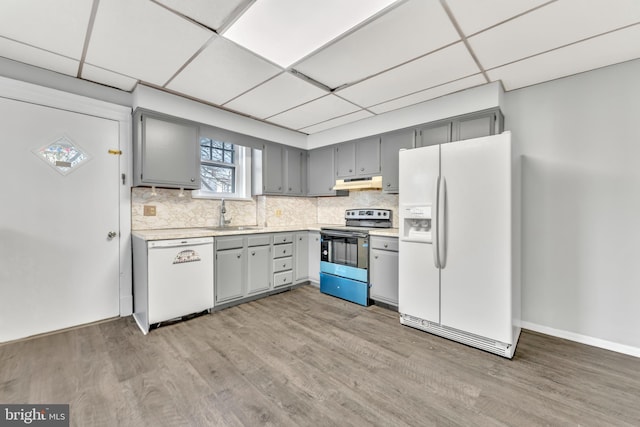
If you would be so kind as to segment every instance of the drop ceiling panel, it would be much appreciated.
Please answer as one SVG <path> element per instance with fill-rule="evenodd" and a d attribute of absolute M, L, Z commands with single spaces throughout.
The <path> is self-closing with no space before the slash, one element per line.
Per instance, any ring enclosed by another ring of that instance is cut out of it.
<path fill-rule="evenodd" d="M 216 37 L 204 50 L 171 81 L 167 88 L 190 95 L 199 99 L 221 105 L 235 97 L 278 74 L 282 70 L 263 59 L 220 37 Z"/>
<path fill-rule="evenodd" d="M 447 3 L 457 22 L 466 36 L 469 36 L 477 32 L 504 21 L 516 15 L 523 13 L 550 1 L 548 0 L 484 0 L 480 1 L 476 0 L 446 0 Z"/>
<path fill-rule="evenodd" d="M 109 0 L 100 2 L 87 54 L 86 61 L 94 65 L 161 86 L 211 37 L 212 33 L 150 1 L 140 0 Z"/>
<path fill-rule="evenodd" d="M 224 32 L 224 36 L 235 42 L 283 67 L 287 67 L 313 51 L 319 48 L 389 5 L 395 0 L 325 0 L 321 1 L 305 0 L 262 0 L 254 3 L 229 29 Z"/>
<path fill-rule="evenodd" d="M 349 114 L 314 125 L 301 129 L 299 131 L 309 134 L 317 133 L 322 131 L 366 118 L 374 116 L 375 115 L 365 110 L 361 110 Z"/>
<path fill-rule="evenodd" d="M 456 41 L 460 38 L 439 2 L 419 0 L 411 0 L 395 8 L 351 34 L 297 64 L 294 68 L 306 75 L 332 88 L 357 81 L 395 66 Z"/>
<path fill-rule="evenodd" d="M 359 108 L 348 102 L 333 95 L 326 96 L 269 118 L 268 121 L 293 129 L 300 129 L 341 116 L 357 111 Z"/>
<path fill-rule="evenodd" d="M 502 80 L 506 90 L 511 90 L 613 64 L 633 59 L 640 57 L 640 24 L 578 43 L 501 67 L 487 72 L 492 80 Z"/>
<path fill-rule="evenodd" d="M 283 73 L 235 99 L 225 105 L 225 107 L 262 119 L 269 117 L 327 94 L 327 92 L 299 78 L 288 73 Z"/>
<path fill-rule="evenodd" d="M 476 86 L 481 85 L 486 83 L 486 79 L 480 74 L 476 74 L 453 82 L 444 84 L 433 88 L 424 90 L 416 93 L 383 103 L 367 108 L 375 113 L 379 114 L 412 105 L 462 90 Z"/>
<path fill-rule="evenodd" d="M 91 12 L 92 2 L 85 0 L 2 0 L 0 4 L 0 35 L 12 39 L 46 50 L 79 60 L 81 57 Z"/>
<path fill-rule="evenodd" d="M 79 62 L 70 58 L 32 47 L 10 40 L 0 37 L 0 56 L 20 62 L 68 75 L 75 77 L 77 74 Z"/>
<path fill-rule="evenodd" d="M 337 92 L 340 96 L 353 102 L 358 105 L 365 107 L 374 105 L 414 93 L 464 77 L 476 74 L 480 71 L 462 41 L 451 46 L 420 58 L 409 63 L 366 80 Z"/>
<path fill-rule="evenodd" d="M 157 2 L 213 29 L 218 30 L 226 21 L 234 11 L 248 0 L 191 0 L 187 1 L 183 0 L 154 0 Z"/>
<path fill-rule="evenodd" d="M 640 1 L 629 0 L 588 1 L 580 0 L 562 0 L 550 4 L 518 18 L 481 33 L 468 39 L 471 46 L 483 67 L 488 69 L 571 43 L 634 23 L 640 22 Z"/>
<path fill-rule="evenodd" d="M 121 89 L 127 91 L 132 91 L 137 84 L 137 80 L 123 75 L 85 63 L 82 69 L 82 78 L 95 82 Z"/>

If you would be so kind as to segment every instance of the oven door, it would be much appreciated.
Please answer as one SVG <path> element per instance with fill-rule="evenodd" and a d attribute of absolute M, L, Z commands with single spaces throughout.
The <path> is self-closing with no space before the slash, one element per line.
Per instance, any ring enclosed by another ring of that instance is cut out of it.
<path fill-rule="evenodd" d="M 369 247 L 368 240 L 368 236 L 366 233 L 346 231 L 330 230 L 321 230 L 321 261 L 361 269 L 368 269 L 368 251 Z"/>

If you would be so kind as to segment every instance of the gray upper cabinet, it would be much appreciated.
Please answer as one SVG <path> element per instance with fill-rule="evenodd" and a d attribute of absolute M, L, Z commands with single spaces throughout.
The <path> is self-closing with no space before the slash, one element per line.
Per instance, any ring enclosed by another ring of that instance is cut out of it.
<path fill-rule="evenodd" d="M 307 154 L 307 195 L 312 196 L 329 196 L 347 194 L 349 192 L 341 191 L 332 190 L 335 184 L 335 150 L 333 146 L 327 146 L 311 150 Z"/>
<path fill-rule="evenodd" d="M 414 144 L 415 131 L 410 129 L 383 135 L 381 142 L 381 156 L 382 190 L 386 192 L 398 192 L 399 186 L 398 178 L 399 174 L 398 168 L 399 158 L 399 151 L 402 149 L 408 149 L 413 148 Z"/>
<path fill-rule="evenodd" d="M 416 141 L 416 148 L 446 143 L 452 141 L 452 122 L 448 121 L 446 122 L 439 122 L 427 125 L 419 129 Z"/>
<path fill-rule="evenodd" d="M 338 178 L 362 177 L 380 174 L 381 166 L 380 162 L 381 150 L 380 136 L 376 136 L 343 143 L 336 147 L 336 174 Z"/>
<path fill-rule="evenodd" d="M 497 128 L 498 112 L 491 111 L 480 115 L 474 115 L 467 117 L 463 117 L 454 122 L 455 130 L 455 136 L 454 140 L 463 140 L 492 135 L 501 132 Z"/>
<path fill-rule="evenodd" d="M 264 145 L 261 155 L 262 191 L 259 189 L 254 189 L 254 194 L 293 195 L 304 195 L 306 173 L 305 173 L 306 157 L 303 150 L 292 147 L 287 147 L 275 144 Z M 254 167 L 254 174 L 258 170 Z"/>
<path fill-rule="evenodd" d="M 284 163 L 282 146 L 276 145 L 265 145 L 263 148 L 262 154 L 263 190 L 263 194 L 282 194 L 284 191 L 284 182 L 283 167 Z"/>
<path fill-rule="evenodd" d="M 134 115 L 134 186 L 154 186 L 170 188 L 196 189 L 200 188 L 199 126 L 192 122 L 141 110 L 137 110 Z"/>

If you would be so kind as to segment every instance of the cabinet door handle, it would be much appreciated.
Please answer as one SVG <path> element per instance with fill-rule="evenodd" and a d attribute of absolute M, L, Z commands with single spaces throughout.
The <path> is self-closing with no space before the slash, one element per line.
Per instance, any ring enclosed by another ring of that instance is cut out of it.
<path fill-rule="evenodd" d="M 279 185 L 278 190 L 282 190 L 282 187 L 280 186 Z"/>
<path fill-rule="evenodd" d="M 190 180 L 191 182 L 195 182 L 195 178 L 191 178 Z"/>
<path fill-rule="evenodd" d="M 283 264 L 282 267 L 285 268 L 286 266 L 286 264 Z"/>
<path fill-rule="evenodd" d="M 352 169 L 349 169 L 350 174 L 352 171 Z"/>
<path fill-rule="evenodd" d="M 237 257 L 238 259 L 241 258 L 241 254 L 238 254 Z"/>
<path fill-rule="evenodd" d="M 302 241 L 302 237 L 299 237 L 299 241 Z"/>
<path fill-rule="evenodd" d="M 378 259 L 378 255 L 375 255 L 374 258 L 377 259 Z"/>
<path fill-rule="evenodd" d="M 255 251 L 252 251 L 251 255 L 254 256 L 255 256 Z"/>
<path fill-rule="evenodd" d="M 283 277 L 283 282 L 286 282 L 287 278 L 286 280 L 286 277 Z"/>
<path fill-rule="evenodd" d="M 391 187 L 389 186 L 392 184 L 388 183 L 386 185 L 387 187 Z"/>
<path fill-rule="evenodd" d="M 283 254 L 286 254 L 286 249 L 283 249 Z"/>
<path fill-rule="evenodd" d="M 288 191 L 292 191 L 292 188 L 290 187 L 289 186 Z"/>
<path fill-rule="evenodd" d="M 386 244 L 385 242 L 384 247 L 387 248 L 388 246 L 387 242 Z"/>
<path fill-rule="evenodd" d="M 364 171 L 365 169 L 366 168 L 361 168 L 360 171 Z"/>

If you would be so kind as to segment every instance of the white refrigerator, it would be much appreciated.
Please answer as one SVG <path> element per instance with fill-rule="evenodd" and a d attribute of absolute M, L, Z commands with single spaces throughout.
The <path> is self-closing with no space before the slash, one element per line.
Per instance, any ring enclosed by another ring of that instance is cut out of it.
<path fill-rule="evenodd" d="M 510 132 L 497 135 L 401 151 L 399 155 L 399 311 L 401 323 L 509 358 L 513 357 L 520 332 L 519 210 L 519 180 L 513 179 L 519 169 L 517 156 L 513 154 Z"/>

